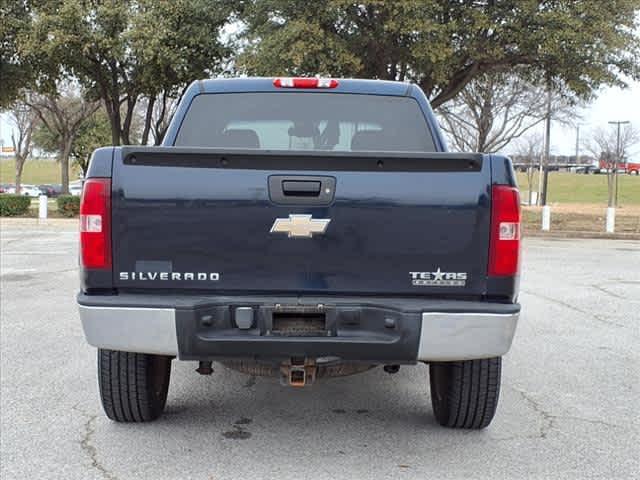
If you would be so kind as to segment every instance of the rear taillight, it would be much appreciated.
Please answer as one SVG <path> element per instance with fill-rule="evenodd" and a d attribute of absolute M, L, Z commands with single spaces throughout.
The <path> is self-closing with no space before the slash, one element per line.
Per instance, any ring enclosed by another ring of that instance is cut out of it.
<path fill-rule="evenodd" d="M 112 264 L 111 256 L 110 225 L 111 219 L 110 215 L 111 193 L 111 180 L 107 178 L 90 178 L 84 183 L 80 206 L 80 246 L 82 267 L 89 269 L 110 269 Z"/>
<path fill-rule="evenodd" d="M 322 78 L 297 78 L 286 77 L 282 78 L 276 78 L 273 83 L 275 87 L 282 88 L 305 88 L 309 89 L 314 88 L 334 88 L 338 86 L 338 81 L 334 79 Z"/>
<path fill-rule="evenodd" d="M 520 251 L 520 200 L 517 188 L 501 185 L 493 185 L 492 190 L 491 227 L 490 248 L 488 272 L 488 276 L 515 276 L 519 273 Z"/>

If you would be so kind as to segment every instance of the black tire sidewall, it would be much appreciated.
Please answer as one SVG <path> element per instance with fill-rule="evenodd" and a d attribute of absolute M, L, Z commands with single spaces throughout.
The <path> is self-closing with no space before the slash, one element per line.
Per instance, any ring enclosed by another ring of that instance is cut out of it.
<path fill-rule="evenodd" d="M 111 419 L 118 422 L 145 422 L 157 419 L 162 413 L 166 404 L 170 379 L 172 357 L 167 356 L 98 349 L 98 380 L 100 396 L 103 408 L 107 416 Z"/>

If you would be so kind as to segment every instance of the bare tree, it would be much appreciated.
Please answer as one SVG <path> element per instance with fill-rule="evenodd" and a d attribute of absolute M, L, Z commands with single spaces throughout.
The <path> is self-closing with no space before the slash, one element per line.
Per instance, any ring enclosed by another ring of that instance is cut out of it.
<path fill-rule="evenodd" d="M 529 205 L 533 205 L 533 182 L 536 170 L 537 170 L 544 152 L 544 140 L 542 134 L 538 133 L 530 133 L 519 140 L 516 149 L 516 154 L 518 159 L 518 163 L 522 163 L 526 165 L 526 177 L 529 195 L 528 200 Z"/>
<path fill-rule="evenodd" d="M 631 148 L 640 142 L 640 131 L 630 124 L 620 129 L 620 138 L 618 144 L 618 137 L 616 128 L 605 128 L 599 127 L 593 130 L 590 135 L 584 143 L 584 147 L 595 157 L 600 159 L 607 171 L 608 199 L 608 206 L 612 207 L 616 206 L 616 189 L 617 187 L 615 179 L 617 170 L 619 167 L 619 162 L 626 159 Z"/>
<path fill-rule="evenodd" d="M 21 187 L 21 181 L 24 165 L 32 152 L 33 145 L 32 140 L 32 136 L 37 124 L 37 116 L 33 110 L 27 105 L 21 102 L 17 102 L 10 111 L 10 120 L 13 124 L 15 128 L 11 135 L 12 144 L 14 149 L 15 163 L 15 193 L 20 195 Z"/>
<path fill-rule="evenodd" d="M 458 96 L 438 109 L 442 122 L 442 128 L 451 140 L 454 147 L 460 151 L 489 152 L 496 152 L 544 121 L 547 109 L 547 96 L 546 89 L 532 84 L 515 73 L 491 75 L 485 75 L 469 83 Z M 552 119 L 568 122 L 573 113 L 575 100 L 567 95 L 554 94 L 551 106 Z"/>
<path fill-rule="evenodd" d="M 36 113 L 44 126 L 54 137 L 58 150 L 58 157 L 61 167 L 61 181 L 63 193 L 68 193 L 69 183 L 69 158 L 73 149 L 73 145 L 80 131 L 82 125 L 100 106 L 99 102 L 90 100 L 80 90 L 73 82 L 62 82 L 57 85 L 57 91 L 49 94 L 36 93 L 29 95 L 27 102 Z"/>

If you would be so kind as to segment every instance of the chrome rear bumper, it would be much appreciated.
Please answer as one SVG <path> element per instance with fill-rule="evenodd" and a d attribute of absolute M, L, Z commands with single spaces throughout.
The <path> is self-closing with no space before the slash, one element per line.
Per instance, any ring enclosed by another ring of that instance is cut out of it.
<path fill-rule="evenodd" d="M 228 329 L 223 332 L 209 331 L 205 334 L 185 325 L 198 321 L 181 321 L 187 311 L 196 320 L 199 306 L 172 308 L 149 306 L 114 306 L 79 304 L 79 311 L 87 343 L 99 348 L 144 353 L 169 355 L 190 360 L 202 356 L 211 358 L 234 356 L 274 355 L 308 351 L 314 355 L 321 351 L 329 355 L 341 352 L 351 360 L 375 361 L 378 351 L 380 363 L 387 363 L 391 358 L 385 352 L 393 350 L 394 359 L 407 363 L 418 361 L 451 361 L 502 356 L 510 349 L 519 317 L 519 305 L 503 313 L 455 311 L 396 312 L 399 330 L 396 336 L 384 337 L 385 327 L 369 325 L 361 330 L 337 330 L 337 335 L 330 337 L 309 337 L 285 338 L 237 331 L 237 335 Z M 506 310 L 504 305 L 496 305 L 496 310 Z M 350 303 L 348 308 L 359 308 Z"/>
<path fill-rule="evenodd" d="M 175 318 L 175 309 L 163 308 L 100 307 L 79 305 L 80 317 L 87 342 L 91 345 L 99 348 L 131 352 L 168 355 L 174 356 L 178 354 Z"/>
<path fill-rule="evenodd" d="M 422 321 L 418 354 L 417 359 L 421 361 L 448 361 L 496 357 L 504 355 L 511 346 L 520 313 L 501 314 L 481 313 L 452 313 L 424 312 L 422 316 Z"/>

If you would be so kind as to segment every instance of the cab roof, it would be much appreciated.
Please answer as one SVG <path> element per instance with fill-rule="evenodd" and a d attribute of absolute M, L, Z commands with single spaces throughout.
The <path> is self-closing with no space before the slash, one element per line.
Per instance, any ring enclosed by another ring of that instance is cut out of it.
<path fill-rule="evenodd" d="M 310 92 L 335 93 L 346 93 L 403 96 L 409 96 L 412 89 L 417 87 L 410 83 L 384 80 L 352 79 L 337 79 L 338 85 L 334 88 L 284 88 L 275 86 L 274 81 L 277 77 L 247 77 L 243 78 L 223 78 L 200 80 L 193 82 L 189 89 L 194 89 L 199 93 L 226 93 L 257 92 L 287 92 L 304 90 Z"/>

